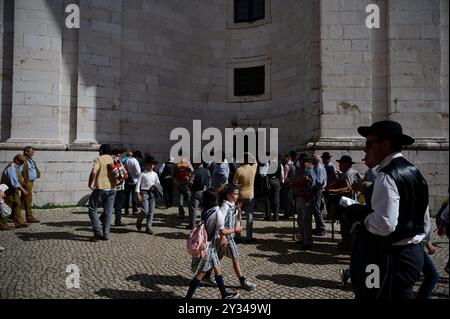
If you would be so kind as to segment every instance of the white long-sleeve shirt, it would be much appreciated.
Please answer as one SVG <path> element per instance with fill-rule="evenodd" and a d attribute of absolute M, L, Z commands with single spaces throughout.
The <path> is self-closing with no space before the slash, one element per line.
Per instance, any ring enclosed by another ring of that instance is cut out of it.
<path fill-rule="evenodd" d="M 129 157 L 131 158 L 128 158 L 125 165 L 127 170 L 128 174 L 133 181 L 133 184 L 136 184 L 140 174 L 141 174 L 141 170 L 139 162 L 133 157 Z"/>
<path fill-rule="evenodd" d="M 141 192 L 141 190 L 150 190 L 151 187 L 158 183 L 159 184 L 160 182 L 157 174 L 153 171 L 150 172 L 146 170 L 147 171 L 145 171 L 139 175 L 136 186 L 135 191 L 137 193 Z"/>
<path fill-rule="evenodd" d="M 402 153 L 395 153 L 386 157 L 380 164 L 377 169 L 377 175 L 374 184 L 374 188 L 371 202 L 374 212 L 368 215 L 365 220 L 365 224 L 368 231 L 376 235 L 387 236 L 394 232 L 398 223 L 400 199 L 399 192 L 394 180 L 388 175 L 380 171 L 389 164 L 395 158 L 403 157 Z M 397 246 L 420 243 L 430 231 L 430 220 L 429 209 L 427 206 L 424 219 L 425 233 L 417 235 L 411 238 L 407 238 L 393 244 Z"/>

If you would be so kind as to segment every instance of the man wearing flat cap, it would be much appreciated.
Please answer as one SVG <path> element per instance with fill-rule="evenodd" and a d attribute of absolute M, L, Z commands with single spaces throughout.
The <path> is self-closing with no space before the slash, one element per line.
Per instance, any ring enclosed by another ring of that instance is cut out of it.
<path fill-rule="evenodd" d="M 24 179 L 22 175 L 22 171 L 26 160 L 25 156 L 19 154 L 14 157 L 13 162 L 8 165 L 4 170 L 2 174 L 0 184 L 4 184 L 8 186 L 8 189 L 5 193 L 5 202 L 12 210 L 11 217 L 15 223 L 15 228 L 21 228 L 29 226 L 24 219 L 21 214 L 21 195 L 25 197 L 29 195 L 27 190 L 25 188 L 25 183 Z M 7 230 L 11 228 L 7 223 L 5 219 L 0 220 L 0 230 Z"/>
<path fill-rule="evenodd" d="M 423 264 L 423 241 L 429 231 L 428 188 L 426 181 L 418 169 L 404 158 L 401 151 L 403 145 L 410 145 L 414 143 L 414 138 L 404 134 L 400 124 L 393 121 L 380 121 L 369 127 L 359 127 L 357 132 L 366 138 L 365 152 L 368 160 L 378 166 L 370 204 L 372 211 L 365 217 L 360 231 L 361 247 L 359 253 L 352 254 L 351 269 L 351 276 L 356 298 L 408 299 L 412 298 L 412 288 L 415 282 L 419 279 Z M 369 263 L 377 265 L 380 269 L 380 284 L 369 292 L 365 286 L 366 277 L 370 274 L 364 273 Z"/>

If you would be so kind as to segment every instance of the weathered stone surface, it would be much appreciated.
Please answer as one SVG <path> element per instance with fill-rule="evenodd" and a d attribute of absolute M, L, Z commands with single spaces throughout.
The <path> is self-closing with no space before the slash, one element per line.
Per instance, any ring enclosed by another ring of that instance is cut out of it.
<path fill-rule="evenodd" d="M 130 225 L 122 228 L 112 226 L 109 242 L 90 243 L 91 228 L 86 209 L 80 208 L 63 209 L 39 210 L 34 213 L 43 222 L 26 229 L 0 232 L 0 244 L 6 248 L 0 255 L 0 267 L 4 275 L 0 277 L 0 298 L 42 298 L 46 299 L 77 298 L 120 298 L 153 299 L 184 298 L 193 275 L 190 269 L 190 258 L 185 248 L 188 231 L 184 228 L 187 223 L 180 223 L 176 209 L 162 210 L 157 209 L 154 221 L 155 235 L 151 236 L 138 232 L 134 226 L 135 218 L 128 216 L 123 220 Z M 268 222 L 262 221 L 262 214 L 256 213 L 254 234 L 256 242 L 252 244 L 238 244 L 242 269 L 247 278 L 257 284 L 257 289 L 251 293 L 240 289 L 229 259 L 222 261 L 225 283 L 230 291 L 239 291 L 244 299 L 352 299 L 353 295 L 350 287 L 344 288 L 340 286 L 339 270 L 348 267 L 349 257 L 337 250 L 336 241 L 331 241 L 330 223 L 326 237 L 315 238 L 315 250 L 308 252 L 301 252 L 292 240 L 292 221 Z M 436 243 L 437 251 L 433 259 L 441 278 L 433 293 L 433 298 L 449 299 L 448 274 L 443 271 L 448 258 L 448 240 L 436 237 L 432 230 L 432 238 Z M 80 289 L 66 289 L 66 266 L 76 264 L 80 270 Z M 195 298 L 218 299 L 221 295 L 216 287 L 201 287 L 197 291 Z M 341 237 L 337 232 L 336 240 Z"/>

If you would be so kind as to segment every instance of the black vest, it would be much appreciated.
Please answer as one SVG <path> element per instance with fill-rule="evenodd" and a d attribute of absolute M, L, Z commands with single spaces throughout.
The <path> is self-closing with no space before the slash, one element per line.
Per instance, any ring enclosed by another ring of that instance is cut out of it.
<path fill-rule="evenodd" d="M 209 181 L 210 179 L 209 176 L 209 170 L 203 167 L 198 167 L 200 168 L 195 169 L 193 175 L 194 173 L 194 178 L 192 186 L 192 191 L 203 191 L 206 186 L 206 189 L 209 185 Z"/>
<path fill-rule="evenodd" d="M 294 180 L 296 167 L 295 168 L 294 164 L 288 164 L 289 168 L 289 169 L 287 177 L 289 181 L 293 181 Z"/>
<path fill-rule="evenodd" d="M 394 159 L 385 167 L 380 171 L 388 175 L 394 180 L 397 187 L 400 198 L 398 223 L 394 232 L 389 236 L 392 242 L 396 242 L 406 238 L 414 237 L 414 236 L 425 232 L 424 225 L 424 218 L 428 202 L 428 187 L 425 179 L 417 168 L 416 168 L 403 157 L 399 157 Z"/>
<path fill-rule="evenodd" d="M 161 178 L 173 178 L 174 172 L 175 164 L 171 162 L 166 162 L 162 172 L 161 174 Z"/>
<path fill-rule="evenodd" d="M 266 175 L 270 178 L 276 178 L 280 179 L 281 177 L 281 165 L 278 161 L 277 163 L 278 167 L 276 172 L 272 174 L 270 174 Z"/>

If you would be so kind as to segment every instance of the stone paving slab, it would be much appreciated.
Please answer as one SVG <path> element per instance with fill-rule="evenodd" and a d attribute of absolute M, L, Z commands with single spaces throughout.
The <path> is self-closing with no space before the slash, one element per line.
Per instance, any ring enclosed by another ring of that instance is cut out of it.
<path fill-rule="evenodd" d="M 129 226 L 112 228 L 109 242 L 90 243 L 91 228 L 86 208 L 68 208 L 63 209 L 35 210 L 35 216 L 43 221 L 28 228 L 0 232 L 0 243 L 5 249 L 0 255 L 0 298 L 43 298 L 48 299 L 71 298 L 156 298 L 160 299 L 183 298 L 193 275 L 190 270 L 190 258 L 186 251 L 185 244 L 189 231 L 185 229 L 186 223 L 181 223 L 175 209 L 163 210 L 157 209 L 154 221 L 155 235 L 151 236 L 137 231 L 134 225 L 135 217 L 127 216 L 123 219 Z M 341 288 L 338 271 L 349 264 L 349 257 L 336 249 L 336 241 L 332 241 L 329 230 L 326 237 L 316 238 L 315 251 L 301 252 L 292 239 L 292 221 L 268 222 L 262 220 L 262 215 L 257 213 L 254 232 L 257 242 L 250 244 L 239 244 L 242 268 L 246 276 L 258 286 L 254 292 L 247 292 L 238 288 L 239 283 L 234 275 L 230 260 L 226 259 L 223 263 L 225 284 L 233 291 L 239 290 L 243 298 L 282 299 L 352 299 L 353 295 L 350 288 Z M 446 238 L 434 238 L 439 250 L 433 258 L 441 275 L 441 279 L 434 292 L 433 298 L 449 298 L 448 275 L 443 270 L 448 257 L 448 242 Z M 80 270 L 80 289 L 66 289 L 66 266 L 76 264 Z M 197 291 L 195 298 L 217 299 L 220 295 L 218 289 L 213 287 L 200 287 Z"/>

